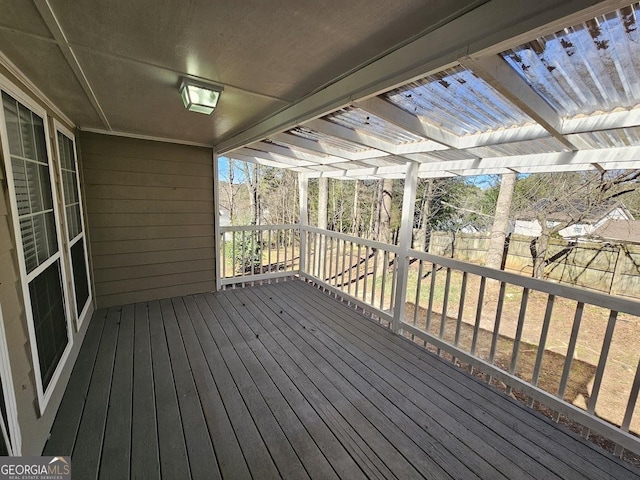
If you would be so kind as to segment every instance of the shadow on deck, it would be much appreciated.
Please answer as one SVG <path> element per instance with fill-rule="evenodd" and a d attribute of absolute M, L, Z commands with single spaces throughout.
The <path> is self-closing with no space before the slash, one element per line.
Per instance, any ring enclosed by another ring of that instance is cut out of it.
<path fill-rule="evenodd" d="M 606 479 L 637 478 L 638 471 L 425 350 L 392 333 L 301 280 L 99 310 L 94 314 L 44 454 L 71 455 L 74 478 L 225 478 L 356 479 L 360 478 L 497 479 L 579 478 Z"/>

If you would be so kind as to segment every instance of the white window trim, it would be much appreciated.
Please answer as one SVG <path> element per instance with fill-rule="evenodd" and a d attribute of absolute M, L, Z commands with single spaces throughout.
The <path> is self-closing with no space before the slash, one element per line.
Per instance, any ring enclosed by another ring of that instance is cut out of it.
<path fill-rule="evenodd" d="M 53 160 L 48 117 L 46 110 L 34 101 L 18 87 L 0 73 L 0 91 L 4 91 L 13 97 L 42 118 L 44 123 L 46 148 L 48 161 L 58 245 L 58 250 L 47 262 L 52 261 L 51 258 L 60 259 L 60 269 L 62 277 L 62 288 L 65 305 L 67 332 L 69 341 L 45 391 L 40 368 L 29 288 L 29 277 L 27 273 L 20 229 L 15 189 L 13 183 L 13 175 L 4 112 L 4 108 L 0 108 L 0 135 L 5 166 L 10 200 L 10 205 L 19 266 L 25 312 L 27 323 L 32 361 L 38 399 L 39 413 L 43 414 L 56 387 L 63 369 L 66 365 L 74 342 L 74 333 L 71 319 L 70 300 L 68 285 L 68 275 L 62 256 L 63 243 L 62 226 L 60 219 L 59 204 L 57 184 L 54 172 L 56 164 Z"/>
<path fill-rule="evenodd" d="M 17 413 L 17 405 L 8 349 L 8 345 L 5 331 L 1 305 L 0 306 L 0 374 L 4 396 L 5 405 L 8 418 L 6 420 L 10 432 L 4 432 L 4 427 L 2 433 L 7 434 L 11 437 L 11 442 L 6 442 L 9 455 L 17 456 L 21 456 L 21 446 L 22 442 L 20 425 L 19 425 Z"/>
<path fill-rule="evenodd" d="M 79 331 L 90 309 L 93 302 L 93 296 L 91 279 L 90 275 L 88 254 L 84 216 L 84 208 L 80 180 L 80 175 L 79 166 L 77 158 L 75 135 L 67 128 L 54 118 L 54 126 L 55 136 L 54 140 L 58 163 L 58 172 L 61 183 L 63 178 L 62 171 L 62 166 L 57 133 L 59 132 L 73 141 L 73 159 L 76 170 L 76 181 L 79 201 L 81 232 L 71 240 L 68 235 L 68 220 L 65 207 L 64 188 L 62 188 L 62 209 L 65 222 L 65 230 L 64 235 L 67 241 L 67 252 L 69 261 L 71 267 L 69 273 L 71 288 L 73 296 L 73 310 L 76 314 L 76 329 Z M 76 312 L 76 300 L 75 281 L 72 262 L 71 249 L 78 241 L 82 241 L 84 248 L 85 266 L 89 296 L 81 312 Z"/>

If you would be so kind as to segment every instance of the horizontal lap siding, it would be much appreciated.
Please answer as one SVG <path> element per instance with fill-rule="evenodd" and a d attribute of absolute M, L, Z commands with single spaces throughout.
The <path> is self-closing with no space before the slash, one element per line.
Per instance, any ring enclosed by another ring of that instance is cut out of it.
<path fill-rule="evenodd" d="M 82 133 L 80 140 L 81 157 L 86 196 L 86 205 L 97 301 L 99 307 L 104 307 L 215 290 L 215 248 L 212 151 L 205 148 L 87 133 Z"/>

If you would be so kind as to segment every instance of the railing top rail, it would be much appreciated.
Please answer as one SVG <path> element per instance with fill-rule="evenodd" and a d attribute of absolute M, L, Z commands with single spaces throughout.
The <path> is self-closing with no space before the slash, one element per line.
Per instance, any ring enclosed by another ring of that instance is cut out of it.
<path fill-rule="evenodd" d="M 281 225 L 250 225 L 228 226 L 220 226 L 221 232 L 230 232 L 253 231 L 281 230 L 286 230 L 299 229 L 299 224 L 283 224 Z"/>
<path fill-rule="evenodd" d="M 640 302 L 628 299 L 616 297 L 601 293 L 566 285 L 524 276 L 517 274 L 473 264 L 415 250 L 411 250 L 407 253 L 410 257 L 447 267 L 526 288 L 562 297 L 576 301 L 597 306 L 619 312 L 640 316 Z"/>
<path fill-rule="evenodd" d="M 318 227 L 304 226 L 302 230 L 327 236 L 340 239 L 348 242 L 352 242 L 356 244 L 359 244 L 373 248 L 394 253 L 399 253 L 399 248 L 398 246 L 375 241 L 365 239 L 358 237 L 348 235 L 338 232 L 317 228 Z"/>

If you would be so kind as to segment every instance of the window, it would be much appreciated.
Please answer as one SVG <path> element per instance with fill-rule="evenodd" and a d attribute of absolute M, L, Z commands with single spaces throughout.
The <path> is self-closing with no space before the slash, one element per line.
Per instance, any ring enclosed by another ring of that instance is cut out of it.
<path fill-rule="evenodd" d="M 73 135 L 60 125 L 56 125 L 57 139 L 56 137 L 65 210 L 67 240 L 69 247 L 73 292 L 75 303 L 77 324 L 78 329 L 86 316 L 91 299 L 89 285 L 88 261 L 86 255 L 86 242 L 84 230 L 75 146 Z"/>
<path fill-rule="evenodd" d="M 45 408 L 72 344 L 72 336 L 63 265 L 60 251 L 61 237 L 57 227 L 59 223 L 56 207 L 55 189 L 52 184 L 52 174 L 48 149 L 46 115 L 35 106 L 29 106 L 24 98 L 2 91 L 2 141 L 17 242 L 34 369 L 41 412 Z"/>

